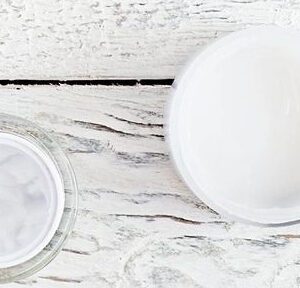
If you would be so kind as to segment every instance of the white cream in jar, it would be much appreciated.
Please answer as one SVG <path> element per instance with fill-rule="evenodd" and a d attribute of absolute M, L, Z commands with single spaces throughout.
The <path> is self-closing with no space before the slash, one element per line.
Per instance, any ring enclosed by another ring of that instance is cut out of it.
<path fill-rule="evenodd" d="M 23 263 L 32 258 L 44 249 L 53 237 L 58 227 L 62 217 L 64 206 L 64 187 L 60 173 L 51 157 L 39 147 L 31 142 L 22 137 L 13 134 L 5 133 L 0 133 L 0 268 L 5 268 L 14 266 Z"/>
<path fill-rule="evenodd" d="M 177 167 L 184 180 L 195 193 L 210 206 L 217 211 L 233 218 L 263 224 L 276 224 L 289 223 L 300 219 L 300 74 L 300 31 L 272 26 L 267 27 L 258 27 L 234 33 L 219 40 L 208 47 L 192 61 L 175 85 L 175 89 L 168 116 L 168 132 L 171 150 Z"/>

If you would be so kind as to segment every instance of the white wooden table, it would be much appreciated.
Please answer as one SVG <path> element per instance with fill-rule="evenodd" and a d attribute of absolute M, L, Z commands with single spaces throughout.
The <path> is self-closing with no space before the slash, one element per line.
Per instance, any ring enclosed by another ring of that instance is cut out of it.
<path fill-rule="evenodd" d="M 76 172 L 80 191 L 79 213 L 73 234 L 61 253 L 49 266 L 30 278 L 5 286 L 11 288 L 22 287 L 153 288 L 278 287 L 300 287 L 300 225 L 277 228 L 265 228 L 245 225 L 226 220 L 207 207 L 188 190 L 173 170 L 163 136 L 163 109 L 170 92 L 170 81 L 160 79 L 173 79 L 188 55 L 227 32 L 259 24 L 275 24 L 300 28 L 300 0 L 259 1 L 255 0 L 116 0 L 8 0 L 0 2 L 0 84 L 11 84 L 0 86 L 0 111 L 21 116 L 33 121 L 51 133 L 66 151 Z M 154 79 L 134 86 L 134 81 L 121 81 L 117 79 Z M 87 85 L 67 85 L 88 83 L 85 80 L 94 80 Z M 31 81 L 4 81 L 8 80 L 23 79 Z M 64 85 L 48 85 L 66 81 Z M 36 80 L 50 80 L 41 83 Z M 112 83 L 127 84 L 117 86 Z"/>

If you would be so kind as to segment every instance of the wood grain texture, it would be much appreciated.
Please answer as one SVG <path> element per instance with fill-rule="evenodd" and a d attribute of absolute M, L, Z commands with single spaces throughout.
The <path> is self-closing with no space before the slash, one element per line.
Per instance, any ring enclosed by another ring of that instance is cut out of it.
<path fill-rule="evenodd" d="M 207 207 L 186 188 L 176 175 L 170 162 L 163 136 L 163 109 L 171 87 L 161 86 L 110 87 L 102 86 L 29 86 L 25 87 L 7 86 L 0 88 L 0 111 L 24 117 L 40 125 L 54 136 L 67 153 L 75 170 L 80 190 L 79 215 L 70 240 L 59 255 L 49 266 L 30 278 L 5 286 L 9 288 L 31 287 L 46 288 L 88 287 L 115 288 L 180 288 L 259 287 L 288 288 L 299 287 L 300 283 L 299 271 L 300 265 L 300 224 L 287 227 L 258 227 L 232 222 L 221 217 Z"/>
<path fill-rule="evenodd" d="M 183 0 L 92 0 L 88 1 L 82 0 L 75 1 L 71 0 L 8 0 L 0 2 L 0 79 L 75 79 L 132 78 L 136 79 L 145 78 L 173 78 L 186 60 L 187 56 L 201 48 L 213 40 L 229 32 L 255 25 L 270 24 L 300 28 L 300 1 L 296 0 Z"/>

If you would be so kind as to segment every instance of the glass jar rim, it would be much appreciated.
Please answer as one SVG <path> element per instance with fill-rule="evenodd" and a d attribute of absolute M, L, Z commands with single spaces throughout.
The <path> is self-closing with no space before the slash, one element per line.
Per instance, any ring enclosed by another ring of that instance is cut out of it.
<path fill-rule="evenodd" d="M 8 114 L 0 113 L 0 133 L 4 133 L 14 135 L 25 139 L 43 151 L 51 159 L 59 173 L 63 183 L 64 201 L 64 206 L 60 222 L 52 238 L 47 242 L 48 244 L 38 253 L 31 258 L 23 262 L 16 265 L 4 268 L 0 268 L 0 283 L 7 283 L 22 279 L 35 273 L 44 267 L 55 258 L 62 248 L 63 245 L 69 236 L 73 228 L 77 212 L 78 200 L 78 190 L 74 172 L 68 159 L 62 149 L 50 135 L 37 125 L 25 119 Z"/>

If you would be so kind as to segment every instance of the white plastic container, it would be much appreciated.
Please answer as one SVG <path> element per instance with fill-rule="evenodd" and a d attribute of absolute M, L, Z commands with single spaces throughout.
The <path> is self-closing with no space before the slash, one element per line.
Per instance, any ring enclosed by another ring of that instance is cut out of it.
<path fill-rule="evenodd" d="M 175 82 L 173 94 L 168 108 L 167 123 L 167 134 L 171 152 L 177 169 L 186 183 L 196 195 L 216 211 L 235 219 L 262 224 L 275 224 L 290 223 L 300 219 L 300 35 L 298 31 L 271 26 L 264 26 L 233 33 L 216 41 L 194 58 Z"/>

